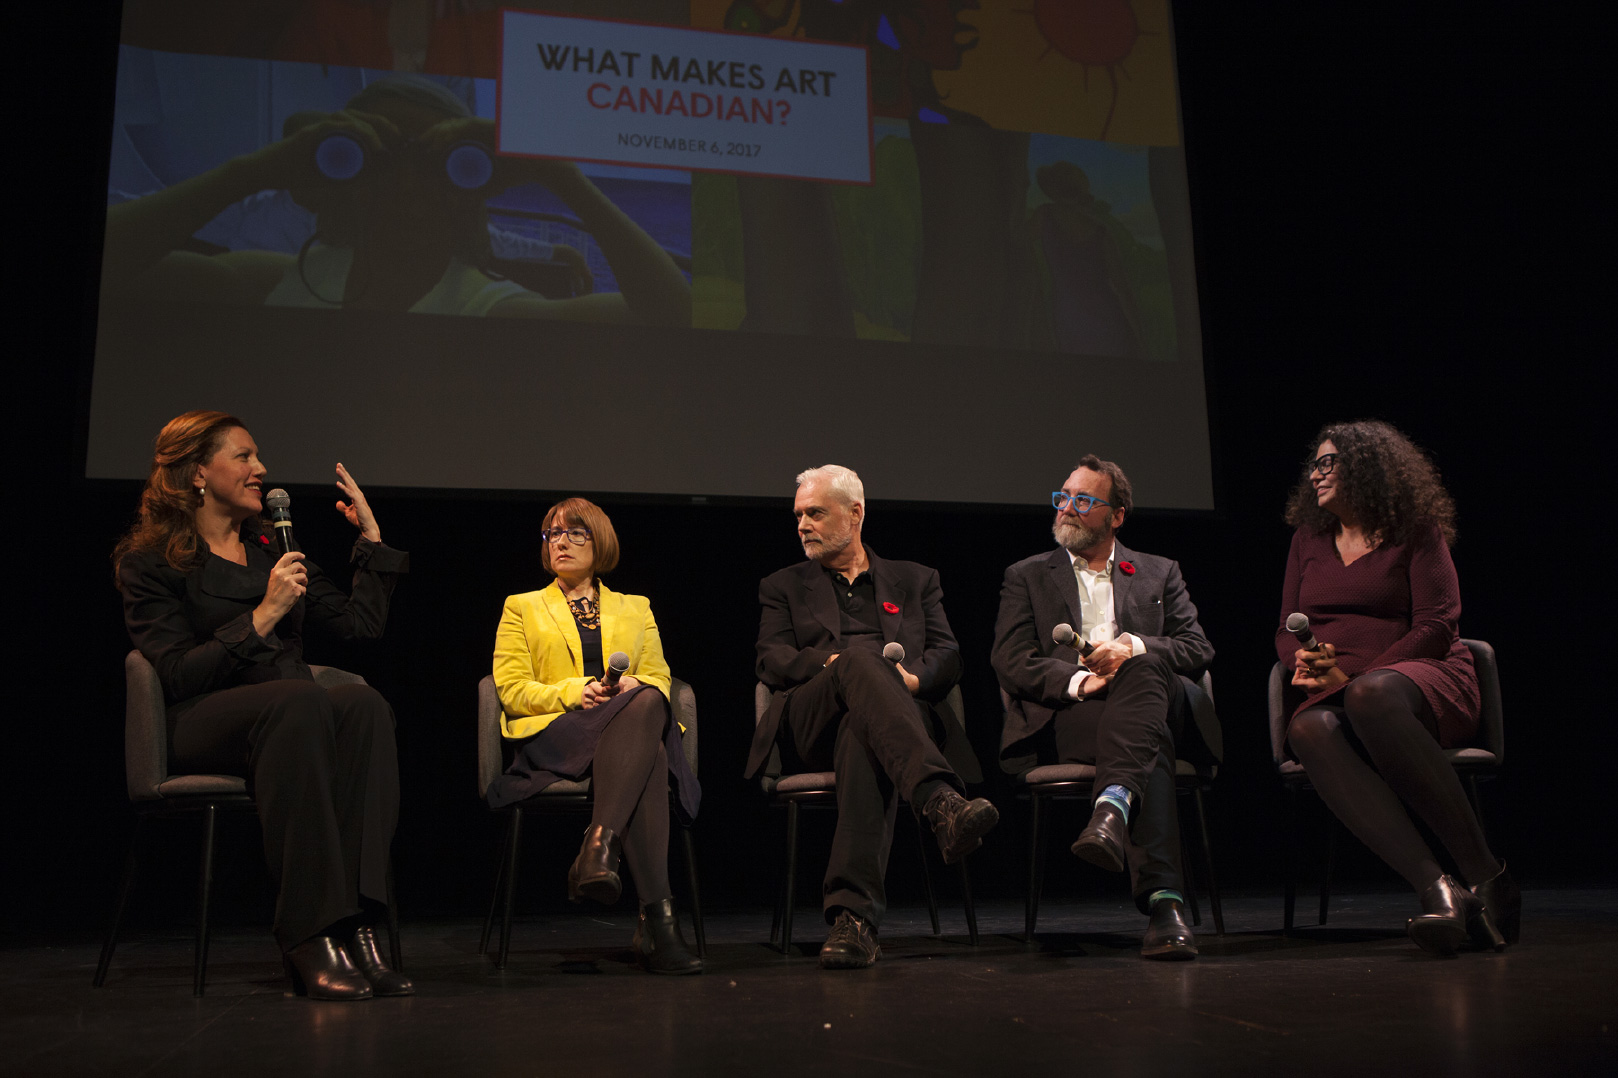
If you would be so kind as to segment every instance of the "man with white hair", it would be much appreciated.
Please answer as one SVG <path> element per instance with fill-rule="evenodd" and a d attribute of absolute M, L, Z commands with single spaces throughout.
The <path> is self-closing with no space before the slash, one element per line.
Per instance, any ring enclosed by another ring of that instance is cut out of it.
<path fill-rule="evenodd" d="M 801 472 L 794 507 L 799 538 L 808 560 L 768 576 L 760 583 L 761 621 L 757 649 L 756 675 L 775 692 L 756 730 L 746 773 L 750 779 L 764 768 L 775 749 L 800 770 L 837 772 L 838 823 L 823 887 L 824 916 L 832 928 L 820 956 L 824 969 L 867 968 L 881 955 L 875 934 L 886 907 L 883 881 L 899 798 L 907 799 L 932 826 L 947 864 L 975 850 L 998 820 L 998 811 L 987 799 L 966 800 L 963 783 L 929 734 L 931 704 L 944 700 L 961 675 L 960 652 L 943 610 L 938 572 L 916 563 L 881 559 L 861 542 L 865 505 L 863 486 L 855 472 L 833 464 Z M 901 644 L 905 657 L 895 664 L 882 657 L 885 645 Z"/>

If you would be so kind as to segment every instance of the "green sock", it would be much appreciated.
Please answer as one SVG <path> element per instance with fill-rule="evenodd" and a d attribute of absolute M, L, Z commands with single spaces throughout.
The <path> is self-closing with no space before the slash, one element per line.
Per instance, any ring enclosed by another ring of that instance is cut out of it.
<path fill-rule="evenodd" d="M 1170 900 L 1178 902 L 1183 906 L 1185 902 L 1184 896 L 1180 891 L 1173 889 L 1159 889 L 1149 895 L 1147 901 L 1148 909 L 1154 908 L 1159 901 Z"/>
<path fill-rule="evenodd" d="M 1117 808 L 1123 816 L 1126 823 L 1129 819 L 1133 793 L 1126 787 L 1119 784 L 1113 784 L 1106 787 L 1096 799 L 1096 804 L 1107 803 Z"/>

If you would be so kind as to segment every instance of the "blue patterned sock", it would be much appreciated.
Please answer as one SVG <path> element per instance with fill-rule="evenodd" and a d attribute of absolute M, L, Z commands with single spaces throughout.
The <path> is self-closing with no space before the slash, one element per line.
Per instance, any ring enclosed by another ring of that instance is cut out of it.
<path fill-rule="evenodd" d="M 1127 824 L 1134 794 L 1127 787 L 1117 784 L 1113 784 L 1106 787 L 1097 798 L 1097 808 L 1102 803 L 1109 803 L 1116 807 L 1122 814 Z"/>
<path fill-rule="evenodd" d="M 1154 908 L 1159 901 L 1170 900 L 1177 901 L 1183 906 L 1186 900 L 1180 891 L 1172 889 L 1159 889 L 1149 895 L 1147 901 L 1148 909 Z"/>

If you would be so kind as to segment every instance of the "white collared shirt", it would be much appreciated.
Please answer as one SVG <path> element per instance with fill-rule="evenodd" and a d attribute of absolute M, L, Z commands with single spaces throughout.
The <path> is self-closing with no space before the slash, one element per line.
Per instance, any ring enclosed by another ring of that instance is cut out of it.
<path fill-rule="evenodd" d="M 1114 541 L 1103 570 L 1090 570 L 1088 562 L 1067 550 L 1074 571 L 1079 591 L 1082 625 L 1078 627 L 1080 638 L 1097 645 L 1127 638 L 1133 656 L 1145 654 L 1144 641 L 1132 634 L 1118 632 L 1112 581 L 1118 550 Z M 1079 687 L 1091 672 L 1081 664 L 1067 687 L 1067 696 L 1071 699 L 1080 699 Z"/>

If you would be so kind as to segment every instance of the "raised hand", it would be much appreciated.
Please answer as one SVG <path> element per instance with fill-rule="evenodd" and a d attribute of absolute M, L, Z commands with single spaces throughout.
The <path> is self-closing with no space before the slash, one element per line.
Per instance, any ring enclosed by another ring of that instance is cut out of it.
<path fill-rule="evenodd" d="M 336 485 L 340 492 L 350 500 L 346 503 L 339 499 L 335 506 L 352 525 L 359 529 L 363 537 L 373 542 L 380 542 L 380 530 L 363 492 L 343 465 L 339 462 L 336 466 Z"/>

